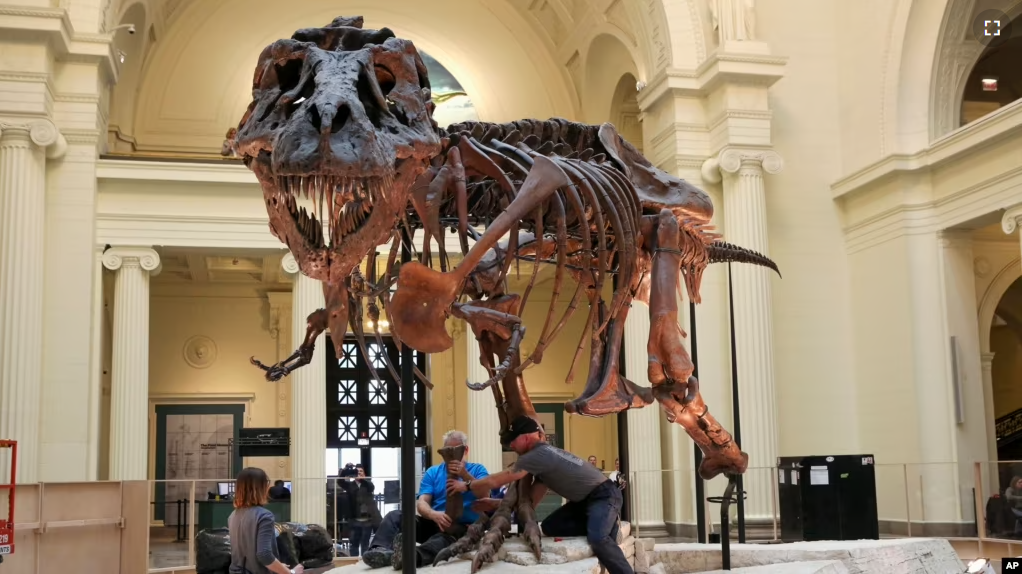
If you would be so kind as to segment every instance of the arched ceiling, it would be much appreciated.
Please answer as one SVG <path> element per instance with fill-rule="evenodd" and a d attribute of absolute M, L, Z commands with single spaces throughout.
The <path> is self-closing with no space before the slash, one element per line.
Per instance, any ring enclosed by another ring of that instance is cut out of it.
<path fill-rule="evenodd" d="M 227 129 L 236 125 L 250 100 L 251 80 L 256 57 L 267 44 L 290 36 L 296 29 L 326 24 L 338 15 L 363 15 L 368 28 L 388 27 L 439 61 L 458 79 L 472 99 L 481 119 L 495 121 L 556 116 L 581 119 L 587 71 L 596 68 L 587 58 L 596 35 L 611 35 L 619 41 L 614 60 L 630 60 L 627 68 L 644 81 L 653 71 L 671 64 L 672 45 L 666 24 L 656 22 L 663 10 L 659 0 L 439 0 L 424 5 L 416 0 L 306 0 L 288 3 L 264 0 L 122 0 L 116 14 L 127 15 L 133 4 L 143 4 L 153 32 L 145 37 L 153 42 L 140 54 L 125 54 L 141 69 L 115 88 L 111 112 L 112 152 L 158 155 L 218 155 Z"/>

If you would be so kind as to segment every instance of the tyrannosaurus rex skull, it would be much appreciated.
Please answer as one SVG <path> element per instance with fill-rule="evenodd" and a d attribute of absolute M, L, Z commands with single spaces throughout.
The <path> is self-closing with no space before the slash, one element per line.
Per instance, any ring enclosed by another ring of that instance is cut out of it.
<path fill-rule="evenodd" d="M 272 43 L 260 54 L 253 82 L 253 100 L 238 127 L 234 148 L 261 181 L 272 231 L 292 251 L 304 274 L 328 282 L 342 281 L 368 252 L 388 238 L 406 205 L 410 185 L 440 150 L 425 65 L 411 42 L 397 38 L 389 29 L 363 30 L 361 17 L 336 19 L 325 27 L 298 30 L 291 38 Z M 313 199 L 313 213 L 299 207 L 296 201 L 300 195 Z"/>

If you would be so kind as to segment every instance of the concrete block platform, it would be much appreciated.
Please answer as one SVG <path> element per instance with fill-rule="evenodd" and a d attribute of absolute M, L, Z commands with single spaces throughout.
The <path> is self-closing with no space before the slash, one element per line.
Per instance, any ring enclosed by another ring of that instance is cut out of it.
<path fill-rule="evenodd" d="M 717 570 L 704 574 L 849 574 L 848 570 L 841 561 L 833 560 L 829 561 L 813 561 L 735 568 L 729 571 Z M 655 572 L 651 570 L 649 574 L 667 574 L 667 570 L 660 564 L 660 569 Z"/>
<path fill-rule="evenodd" d="M 783 544 L 731 544 L 731 571 L 722 570 L 720 545 L 714 544 L 654 544 L 653 539 L 635 539 L 627 525 L 623 524 L 619 544 L 637 574 L 939 574 L 963 573 L 965 567 L 948 541 L 941 539 L 907 539 L 807 542 Z M 585 538 L 543 538 L 543 551 L 539 561 L 530 553 L 522 539 L 513 536 L 506 541 L 494 562 L 485 566 L 481 572 L 499 574 L 600 574 L 601 568 Z M 445 563 L 432 570 L 439 574 L 466 574 L 470 573 L 472 553 L 467 553 L 456 560 Z M 371 571 L 369 567 L 361 563 L 332 570 L 329 574 L 353 574 Z"/>
<path fill-rule="evenodd" d="M 585 537 L 556 538 L 546 536 L 542 540 L 542 551 L 539 562 L 528 549 L 523 539 L 513 535 L 506 540 L 498 553 L 496 561 L 484 567 L 480 572 L 499 574 L 600 574 L 601 569 Z M 634 562 L 636 547 L 653 549 L 653 540 L 643 540 L 638 545 L 630 532 L 630 524 L 622 521 L 619 531 L 618 541 L 627 558 Z M 471 567 L 471 561 L 475 553 L 470 552 L 462 555 L 459 559 L 450 561 L 429 569 L 440 574 L 469 574 Z M 360 561 L 358 564 L 346 566 L 332 570 L 329 574 L 351 574 L 373 571 L 366 565 Z M 391 568 L 383 568 L 377 572 L 391 572 Z M 648 572 L 647 568 L 640 572 Z"/>
<path fill-rule="evenodd" d="M 733 573 L 738 569 L 778 565 L 781 569 L 748 571 L 760 573 L 794 572 L 795 563 L 839 561 L 845 569 L 832 571 L 851 574 L 951 574 L 965 571 L 965 567 L 948 541 L 943 539 L 908 538 L 880 540 L 800 542 L 783 544 L 731 544 L 731 565 Z M 650 554 L 650 564 L 662 563 L 667 574 L 679 574 L 717 572 L 722 568 L 719 544 L 681 544 L 658 544 Z M 831 572 L 811 569 L 805 572 Z"/>

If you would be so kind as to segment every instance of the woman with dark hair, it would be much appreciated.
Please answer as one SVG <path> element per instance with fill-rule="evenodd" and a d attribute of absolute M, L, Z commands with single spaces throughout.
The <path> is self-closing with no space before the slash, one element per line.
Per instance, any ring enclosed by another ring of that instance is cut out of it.
<path fill-rule="evenodd" d="M 262 506 L 268 501 L 270 484 L 268 477 L 262 469 L 250 467 L 242 470 L 236 480 L 234 499 L 234 510 L 228 520 L 229 534 L 231 542 L 231 557 L 230 574 L 301 574 L 305 571 L 302 564 L 290 569 L 277 559 L 274 523 L 274 515 Z"/>

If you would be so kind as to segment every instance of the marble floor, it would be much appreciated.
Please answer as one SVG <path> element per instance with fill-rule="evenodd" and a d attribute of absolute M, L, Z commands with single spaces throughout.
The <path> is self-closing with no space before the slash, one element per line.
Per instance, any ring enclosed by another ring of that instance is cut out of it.
<path fill-rule="evenodd" d="M 150 527 L 149 554 L 149 569 L 176 567 L 189 566 L 188 555 L 188 541 L 176 541 L 176 527 Z"/>
<path fill-rule="evenodd" d="M 155 527 L 150 527 L 149 556 L 149 569 L 154 569 L 189 566 L 195 564 L 189 561 L 187 541 L 179 541 L 177 535 L 177 529 L 173 527 Z M 343 545 L 337 545 L 338 556 L 347 556 L 347 548 Z"/>

